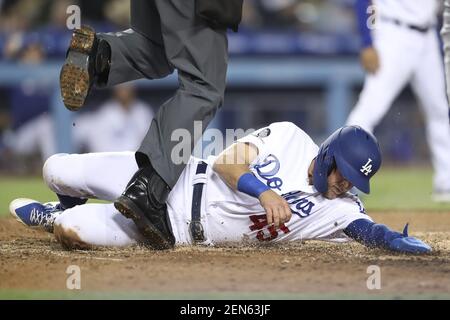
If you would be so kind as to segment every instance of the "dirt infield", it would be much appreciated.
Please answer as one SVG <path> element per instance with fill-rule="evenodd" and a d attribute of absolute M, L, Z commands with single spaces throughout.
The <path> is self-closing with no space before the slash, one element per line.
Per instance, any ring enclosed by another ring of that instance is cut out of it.
<path fill-rule="evenodd" d="M 411 222 L 410 233 L 428 242 L 434 249 L 433 255 L 413 256 L 393 254 L 379 250 L 370 250 L 358 244 L 333 244 L 313 241 L 286 245 L 274 245 L 263 247 L 226 247 L 216 248 L 194 247 L 182 247 L 166 252 L 154 252 L 138 246 L 125 249 L 101 249 L 93 251 L 65 251 L 51 235 L 25 228 L 9 217 L 0 219 L 0 290 L 66 291 L 67 269 L 68 265 L 77 265 L 81 268 L 83 292 L 150 292 L 162 295 L 156 297 L 164 298 L 166 294 L 210 294 L 226 292 L 237 298 L 244 293 L 261 297 L 299 297 L 320 296 L 336 298 L 343 297 L 428 297 L 434 298 L 450 297 L 450 213 L 440 212 L 406 213 L 400 211 L 371 214 L 375 220 L 400 230 L 407 221 Z M 378 265 L 381 271 L 381 290 L 369 290 L 366 283 L 369 276 L 366 269 L 371 265 Z"/>

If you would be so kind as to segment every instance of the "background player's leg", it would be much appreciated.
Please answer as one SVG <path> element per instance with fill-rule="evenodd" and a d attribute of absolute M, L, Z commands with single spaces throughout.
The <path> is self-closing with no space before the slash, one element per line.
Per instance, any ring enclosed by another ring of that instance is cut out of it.
<path fill-rule="evenodd" d="M 171 158 L 171 151 L 178 141 L 171 141 L 171 135 L 176 129 L 185 128 L 191 133 L 191 147 L 194 147 L 194 121 L 201 121 L 204 130 L 223 102 L 226 78 L 227 60 L 228 60 L 226 30 L 212 30 L 202 21 L 195 17 L 195 1 L 175 0 L 156 0 L 157 8 L 161 18 L 161 26 L 167 58 L 174 67 L 178 70 L 180 86 L 175 95 L 160 108 L 140 148 L 139 152 L 148 156 L 154 168 L 172 189 L 189 158 L 189 154 L 185 155 L 184 163 L 176 165 Z"/>
<path fill-rule="evenodd" d="M 351 125 L 359 125 L 367 130 L 372 131 L 389 109 L 394 100 L 409 81 L 416 61 L 414 52 L 408 52 L 408 43 L 404 43 L 409 39 L 403 39 L 404 35 L 404 31 L 395 26 L 380 27 L 376 34 L 375 45 L 380 61 L 380 67 L 377 73 L 372 75 L 367 75 L 362 92 L 356 105 L 350 114 L 346 124 Z"/>
<path fill-rule="evenodd" d="M 45 114 L 27 122 L 16 130 L 12 135 L 12 142 L 10 147 L 16 152 L 26 156 L 38 151 L 42 157 L 42 159 L 46 159 L 55 153 L 56 146 L 54 140 L 53 124 L 51 118 Z"/>
<path fill-rule="evenodd" d="M 130 19 L 131 29 L 116 33 L 98 34 L 98 37 L 107 41 L 111 48 L 111 63 L 107 85 L 110 86 L 121 83 L 142 78 L 156 79 L 164 77 L 173 72 L 173 68 L 169 64 L 165 54 L 161 31 L 161 24 L 159 14 L 155 4 L 155 0 L 132 0 L 130 4 L 130 11 L 131 15 Z"/>
<path fill-rule="evenodd" d="M 442 28 L 441 32 L 444 52 L 445 70 L 446 82 L 447 98 L 450 102 L 450 0 L 444 0 L 444 6 L 443 19 Z"/>
<path fill-rule="evenodd" d="M 134 244 L 138 242 L 142 239 L 132 220 L 127 219 L 117 212 L 112 204 L 86 204 L 66 210 L 54 220 L 54 233 L 56 238 L 65 246 L 71 248 L 89 248 L 93 246 L 125 246 Z"/>
<path fill-rule="evenodd" d="M 44 165 L 43 172 L 44 179 L 51 190 L 58 194 L 78 198 L 96 198 L 111 201 L 118 197 L 125 187 L 137 168 L 133 152 L 113 152 L 109 153 L 70 154 L 58 154 L 49 158 Z"/>
<path fill-rule="evenodd" d="M 439 48 L 439 42 L 435 31 L 430 31 L 424 44 L 422 59 L 416 66 L 416 71 L 413 77 L 412 83 L 412 87 L 415 93 L 418 97 L 425 112 L 427 137 L 431 153 L 433 166 L 435 170 L 434 183 L 435 190 L 442 190 L 450 193 L 450 128 L 449 109 L 445 93 L 445 80 L 442 59 Z"/>

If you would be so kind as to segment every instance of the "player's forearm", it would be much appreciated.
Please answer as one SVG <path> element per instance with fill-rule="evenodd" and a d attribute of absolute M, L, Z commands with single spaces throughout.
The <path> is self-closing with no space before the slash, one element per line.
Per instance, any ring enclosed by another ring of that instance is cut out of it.
<path fill-rule="evenodd" d="M 214 170 L 228 186 L 234 190 L 238 190 L 238 183 L 241 176 L 247 173 L 251 173 L 248 165 L 226 164 L 219 164 L 215 163 L 213 167 Z"/>
<path fill-rule="evenodd" d="M 408 225 L 406 225 L 403 233 L 396 232 L 391 230 L 386 226 L 381 224 L 377 224 L 367 219 L 358 219 L 349 224 L 344 231 L 346 235 L 355 240 L 364 244 L 369 247 L 381 248 L 404 253 L 412 253 L 417 254 L 428 253 L 432 251 L 431 247 L 420 240 L 413 237 L 408 236 Z"/>
<path fill-rule="evenodd" d="M 235 143 L 220 154 L 217 158 L 213 166 L 213 170 L 226 182 L 228 186 L 237 191 L 239 179 L 245 174 L 251 172 L 249 168 L 253 160 L 257 157 L 258 151 L 253 145 L 242 143 Z"/>
<path fill-rule="evenodd" d="M 403 236 L 399 233 L 394 231 L 389 230 L 389 228 L 384 225 L 375 223 L 367 219 L 358 219 L 349 224 L 349 225 L 344 231 L 346 235 L 355 240 L 369 247 L 376 247 L 381 248 L 388 249 L 390 243 L 393 239 Z"/>
<path fill-rule="evenodd" d="M 262 182 L 250 171 L 248 166 L 240 165 L 214 165 L 214 170 L 221 178 L 231 189 L 240 191 L 251 196 L 259 199 L 260 195 L 266 191 L 271 190 L 268 186 Z"/>

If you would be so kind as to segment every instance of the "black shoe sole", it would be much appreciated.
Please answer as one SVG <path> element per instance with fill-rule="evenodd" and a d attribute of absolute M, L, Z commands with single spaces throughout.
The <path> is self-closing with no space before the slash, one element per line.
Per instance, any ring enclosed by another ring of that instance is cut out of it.
<path fill-rule="evenodd" d="M 148 242 L 144 243 L 153 249 L 158 250 L 163 250 L 170 249 L 174 247 L 171 243 L 167 241 L 160 231 L 156 228 L 153 225 L 141 210 L 128 198 L 124 196 L 120 196 L 114 203 L 115 208 L 125 217 L 133 220 L 138 229 Z"/>
<path fill-rule="evenodd" d="M 76 111 L 84 105 L 86 99 L 93 81 L 89 73 L 89 56 L 93 49 L 95 41 L 95 32 L 92 28 L 85 26 L 74 31 L 65 63 L 62 68 L 60 74 L 60 85 L 62 98 L 66 108 L 72 111 Z"/>

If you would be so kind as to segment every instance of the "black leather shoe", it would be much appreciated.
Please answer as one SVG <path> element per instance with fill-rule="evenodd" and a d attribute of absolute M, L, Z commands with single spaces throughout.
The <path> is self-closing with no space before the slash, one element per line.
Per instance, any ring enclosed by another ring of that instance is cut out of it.
<path fill-rule="evenodd" d="M 111 61 L 111 49 L 108 43 L 104 40 L 98 39 L 94 30 L 87 26 L 82 26 L 81 28 L 74 31 L 67 54 L 65 63 L 62 68 L 60 74 L 60 85 L 62 98 L 67 109 L 76 111 L 83 106 L 90 90 L 93 84 L 105 85 L 108 79 Z"/>
<path fill-rule="evenodd" d="M 154 249 L 162 250 L 173 248 L 175 243 L 175 238 L 172 231 L 170 221 L 167 210 L 166 202 L 170 189 L 162 179 L 151 166 L 147 166 L 138 170 L 132 178 L 123 193 L 114 203 L 115 208 L 123 215 L 128 218 L 132 219 L 141 233 L 147 241 L 146 244 Z"/>

